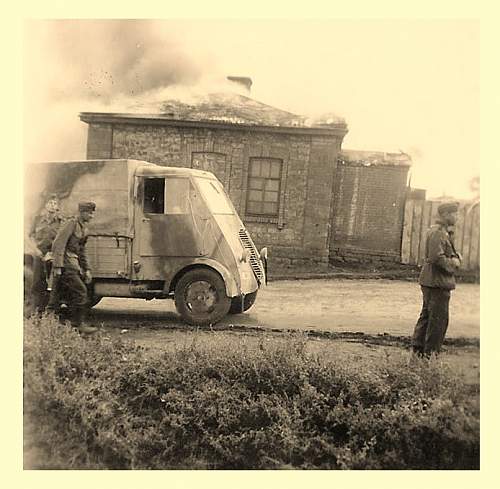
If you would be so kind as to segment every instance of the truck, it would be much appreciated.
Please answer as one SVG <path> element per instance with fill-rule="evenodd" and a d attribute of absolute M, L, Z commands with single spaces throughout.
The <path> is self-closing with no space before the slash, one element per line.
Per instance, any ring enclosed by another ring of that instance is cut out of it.
<path fill-rule="evenodd" d="M 96 203 L 95 217 L 90 223 L 86 250 L 93 278 L 89 288 L 89 306 L 93 307 L 104 297 L 155 299 L 173 299 L 177 311 L 183 320 L 192 325 L 213 325 L 228 314 L 244 312 L 254 304 L 259 288 L 267 282 L 267 247 L 259 252 L 222 185 L 212 173 L 191 168 L 162 166 L 144 161 L 125 159 L 112 159 L 39 163 L 29 165 L 26 175 L 25 194 L 25 229 L 43 207 L 48 195 L 56 194 L 59 198 L 62 214 L 66 216 L 77 213 L 78 201 L 92 201 Z M 27 242 L 25 248 L 25 267 L 37 259 L 32 243 Z M 25 234 L 25 242 L 30 240 Z"/>

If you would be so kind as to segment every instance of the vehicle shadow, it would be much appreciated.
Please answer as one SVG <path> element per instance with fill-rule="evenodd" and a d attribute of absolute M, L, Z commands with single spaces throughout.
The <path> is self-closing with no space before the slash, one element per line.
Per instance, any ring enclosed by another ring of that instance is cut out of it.
<path fill-rule="evenodd" d="M 151 328 L 178 327 L 183 324 L 180 317 L 177 313 L 170 311 L 161 311 L 153 310 L 147 311 L 123 310 L 111 308 L 102 309 L 100 308 L 93 308 L 89 313 L 88 319 L 94 322 L 99 322 L 102 326 L 106 326 L 132 329 L 145 326 Z"/>
<path fill-rule="evenodd" d="M 199 326 L 193 326 L 183 322 L 180 316 L 174 311 L 147 310 L 147 311 L 142 310 L 124 309 L 108 306 L 105 308 L 95 307 L 89 311 L 88 319 L 92 323 L 101 327 L 117 329 L 126 329 L 131 330 L 143 328 L 156 329 L 208 330 L 219 329 L 234 329 L 256 326 L 255 320 L 249 314 L 236 314 L 228 316 L 215 325 Z"/>

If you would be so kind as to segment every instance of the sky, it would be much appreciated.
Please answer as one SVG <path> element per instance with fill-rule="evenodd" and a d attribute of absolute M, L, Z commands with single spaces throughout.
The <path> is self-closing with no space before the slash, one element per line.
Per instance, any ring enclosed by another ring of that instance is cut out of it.
<path fill-rule="evenodd" d="M 188 100 L 191 95 L 229 89 L 224 80 L 227 75 L 252 77 L 253 83 L 250 96 L 262 102 L 299 114 L 312 117 L 332 113 L 345 119 L 350 129 L 341 147 L 351 149 L 409 153 L 412 158 L 411 187 L 426 189 L 429 198 L 445 195 L 459 199 L 473 198 L 469 181 L 479 175 L 479 22 L 470 20 L 281 20 L 128 20 L 30 20 L 24 24 L 24 161 L 85 159 L 86 127 L 78 118 L 79 111 L 122 111 L 137 102 L 175 98 Z"/>

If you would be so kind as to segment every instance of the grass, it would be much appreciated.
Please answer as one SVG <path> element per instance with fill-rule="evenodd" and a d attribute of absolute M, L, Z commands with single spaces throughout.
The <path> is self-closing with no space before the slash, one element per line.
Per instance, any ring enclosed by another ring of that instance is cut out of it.
<path fill-rule="evenodd" d="M 307 349 L 308 337 L 293 333 L 284 338 L 263 337 L 256 341 L 239 340 L 228 343 L 222 334 L 215 332 L 211 335 L 192 334 L 169 351 L 145 350 L 132 343 L 99 335 L 86 339 L 49 318 L 25 321 L 24 376 L 24 411 L 27 430 L 25 468 L 78 469 L 479 469 L 479 386 L 463 383 L 458 375 L 438 361 L 415 361 L 410 367 L 403 356 L 348 363 L 330 353 L 322 356 Z"/>

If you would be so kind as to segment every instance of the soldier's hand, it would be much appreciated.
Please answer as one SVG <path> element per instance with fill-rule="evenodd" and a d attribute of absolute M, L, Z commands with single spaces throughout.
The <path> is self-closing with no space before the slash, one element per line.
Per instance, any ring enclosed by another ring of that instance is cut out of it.
<path fill-rule="evenodd" d="M 86 284 L 90 284 L 92 280 L 92 276 L 90 271 L 86 270 L 84 274 L 84 281 Z"/>
<path fill-rule="evenodd" d="M 43 258 L 44 263 L 45 262 L 48 262 L 53 261 L 53 255 L 51 251 L 47 252 Z"/>
<path fill-rule="evenodd" d="M 62 268 L 60 267 L 54 267 L 53 272 L 55 276 L 59 276 L 62 275 Z"/>

